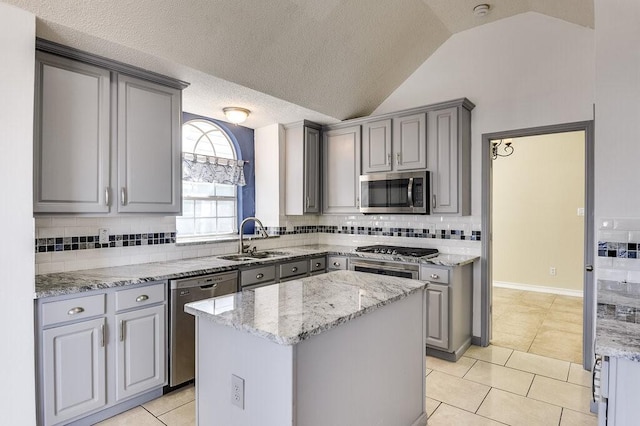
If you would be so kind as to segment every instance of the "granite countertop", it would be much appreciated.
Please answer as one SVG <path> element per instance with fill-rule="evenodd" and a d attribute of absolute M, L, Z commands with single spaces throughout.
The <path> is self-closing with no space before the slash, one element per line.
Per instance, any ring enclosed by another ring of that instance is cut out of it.
<path fill-rule="evenodd" d="M 415 280 L 350 271 L 335 271 L 329 273 L 262 287 L 225 296 L 185 304 L 185 311 L 195 316 L 253 334 L 282 345 L 293 345 L 388 304 L 406 297 L 425 288 L 427 283 Z"/>
<path fill-rule="evenodd" d="M 629 359 L 640 363 L 640 287 L 639 283 L 633 283 L 604 280 L 598 280 L 596 331 L 596 354 Z"/>
<path fill-rule="evenodd" d="M 293 260 L 310 256 L 329 254 L 362 257 L 410 262 L 427 263 L 453 267 L 471 263 L 479 256 L 467 255 L 441 254 L 429 259 L 408 257 L 395 255 L 385 255 L 365 253 L 356 253 L 354 247 L 333 245 L 310 245 L 295 247 L 276 248 L 268 250 L 282 252 L 281 256 L 245 261 L 233 261 L 221 259 L 220 256 L 214 256 L 113 267 L 39 275 L 35 276 L 35 299 L 71 294 L 148 282 L 181 278 L 234 270 L 244 267 L 257 266 L 287 260 Z"/>

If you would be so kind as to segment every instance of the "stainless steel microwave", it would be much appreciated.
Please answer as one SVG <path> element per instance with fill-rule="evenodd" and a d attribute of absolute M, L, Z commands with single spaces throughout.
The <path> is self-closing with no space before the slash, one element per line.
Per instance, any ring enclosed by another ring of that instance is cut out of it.
<path fill-rule="evenodd" d="M 367 214 L 383 213 L 390 214 L 429 214 L 429 192 L 430 188 L 429 171 L 423 170 L 412 172 L 395 172 L 360 175 L 360 212 Z"/>

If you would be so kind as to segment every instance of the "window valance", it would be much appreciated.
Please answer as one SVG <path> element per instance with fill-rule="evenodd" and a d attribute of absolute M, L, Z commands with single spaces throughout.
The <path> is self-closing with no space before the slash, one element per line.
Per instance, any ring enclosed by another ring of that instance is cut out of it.
<path fill-rule="evenodd" d="M 229 184 L 240 186 L 246 185 L 243 168 L 247 162 L 242 160 L 238 160 L 223 158 L 212 156 L 199 155 L 188 153 L 182 153 L 183 177 L 183 181 Z"/>

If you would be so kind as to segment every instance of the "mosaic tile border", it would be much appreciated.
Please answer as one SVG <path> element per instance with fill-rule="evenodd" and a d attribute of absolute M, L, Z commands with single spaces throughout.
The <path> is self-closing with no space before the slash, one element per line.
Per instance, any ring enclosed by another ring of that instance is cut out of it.
<path fill-rule="evenodd" d="M 631 259 L 640 259 L 640 243 L 628 243 L 610 242 L 606 242 L 598 241 L 598 257 L 628 258 Z"/>
<path fill-rule="evenodd" d="M 160 233 L 145 233 L 129 234 L 109 235 L 109 243 L 100 243 L 98 235 L 87 236 L 67 237 L 37 238 L 35 241 L 35 252 L 40 253 L 79 250 L 120 247 L 139 246 L 166 244 L 171 244 L 176 242 L 176 232 L 162 232 Z"/>
<path fill-rule="evenodd" d="M 400 237 L 457 240 L 481 241 L 481 231 L 472 231 L 471 235 L 465 235 L 463 230 L 430 230 L 426 228 L 387 228 L 375 227 L 353 226 L 311 225 L 313 226 L 294 226 L 292 231 L 287 231 L 287 227 L 267 227 L 267 232 L 271 235 L 289 235 L 313 233 L 343 234 L 356 235 L 393 236 Z"/>
<path fill-rule="evenodd" d="M 629 306 L 608 304 L 604 303 L 597 303 L 597 318 L 604 319 L 614 320 L 622 322 L 640 324 L 640 308 L 633 307 Z"/>

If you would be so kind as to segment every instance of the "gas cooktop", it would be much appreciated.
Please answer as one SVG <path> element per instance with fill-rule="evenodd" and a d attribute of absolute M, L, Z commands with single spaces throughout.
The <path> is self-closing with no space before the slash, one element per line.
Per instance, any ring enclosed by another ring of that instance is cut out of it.
<path fill-rule="evenodd" d="M 438 249 L 430 248 L 402 247 L 397 246 L 375 245 L 358 247 L 354 250 L 357 252 L 381 254 L 399 255 L 413 257 L 421 257 L 428 258 L 438 256 Z"/>

